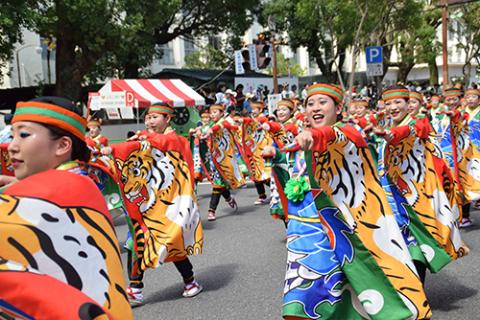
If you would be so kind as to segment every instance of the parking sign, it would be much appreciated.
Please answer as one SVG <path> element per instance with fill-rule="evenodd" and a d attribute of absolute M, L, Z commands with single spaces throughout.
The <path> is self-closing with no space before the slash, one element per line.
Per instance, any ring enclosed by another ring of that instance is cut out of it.
<path fill-rule="evenodd" d="M 367 47 L 366 50 L 367 73 L 367 76 L 382 76 L 383 74 L 383 50 L 382 46 L 373 46 L 371 47 Z"/>

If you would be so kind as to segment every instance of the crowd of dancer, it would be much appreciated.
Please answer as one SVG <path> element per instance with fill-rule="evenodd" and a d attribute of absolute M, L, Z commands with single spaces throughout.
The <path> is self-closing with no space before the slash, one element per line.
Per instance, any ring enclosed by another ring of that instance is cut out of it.
<path fill-rule="evenodd" d="M 196 196 L 196 183 L 210 180 L 212 191 L 206 219 L 215 224 L 217 208 L 222 197 L 234 212 L 239 207 L 231 192 L 252 180 L 259 195 L 254 205 L 269 205 L 271 217 L 283 221 L 287 235 L 287 253 L 283 314 L 284 319 L 428 319 L 433 315 L 423 286 L 428 272 L 436 273 L 451 262 L 469 253 L 469 248 L 462 240 L 459 228 L 471 226 L 470 208 L 480 197 L 480 90 L 451 88 L 429 99 L 400 85 L 387 88 L 377 105 L 362 97 L 346 102 L 343 91 L 333 84 L 314 84 L 307 88 L 302 98 L 282 99 L 269 115 L 262 101 L 250 101 L 248 115 L 223 103 L 211 104 L 201 110 L 201 123 L 187 138 L 178 136 L 170 125 L 175 110 L 166 103 L 155 103 L 148 108 L 145 118 L 145 130 L 137 132 L 125 142 L 111 145 L 101 133 L 101 119 L 83 117 L 80 110 L 68 100 L 57 97 L 43 97 L 18 104 L 12 120 L 13 140 L 3 148 L 8 151 L 8 162 L 2 160 L 0 232 L 5 244 L 0 251 L 0 280 L 9 289 L 0 289 L 3 302 L 0 311 L 12 315 L 20 314 L 35 317 L 46 314 L 61 318 L 99 319 L 105 317 L 128 319 L 133 317 L 130 307 L 143 304 L 144 275 L 147 270 L 172 261 L 184 281 L 183 297 L 193 297 L 202 292 L 202 286 L 197 282 L 189 256 L 202 253 L 203 231 Z M 119 248 L 109 210 L 123 210 L 129 227 L 129 235 L 124 246 L 127 251 L 128 285 L 124 280 Z M 64 303 L 60 308 L 38 291 L 48 285 L 53 296 L 63 297 Z"/>

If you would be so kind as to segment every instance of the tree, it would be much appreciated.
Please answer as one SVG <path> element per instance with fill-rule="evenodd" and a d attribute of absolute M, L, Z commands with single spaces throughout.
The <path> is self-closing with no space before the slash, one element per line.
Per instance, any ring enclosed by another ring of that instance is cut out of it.
<path fill-rule="evenodd" d="M 239 32 L 247 29 L 251 22 L 252 14 L 251 9 L 258 5 L 258 0 L 231 1 L 217 0 L 150 0 L 146 1 L 128 0 L 42 0 L 25 2 L 23 14 L 30 18 L 31 25 L 25 20 L 19 19 L 18 27 L 28 27 L 42 36 L 51 35 L 57 39 L 56 56 L 56 94 L 68 97 L 74 100 L 80 99 L 81 85 L 111 76 L 130 77 L 137 77 L 140 68 L 148 66 L 154 59 L 162 54 L 159 45 L 164 44 L 182 35 L 200 36 L 206 34 L 228 30 Z M 15 33 L 11 31 L 10 42 L 15 41 Z M 15 14 L 5 11 L 11 21 Z"/>
<path fill-rule="evenodd" d="M 2 74 L 2 70 L 6 63 L 8 61 L 12 59 L 13 52 L 16 43 L 21 43 L 22 27 L 26 27 L 30 26 L 29 13 L 27 9 L 29 5 L 29 1 L 19 0 L 4 0 L 0 2 L 0 84 L 3 79 L 4 74 Z"/>
<path fill-rule="evenodd" d="M 283 75 L 298 76 L 296 77 L 302 76 L 305 74 L 305 70 L 299 64 L 294 62 L 290 59 L 288 59 L 281 53 L 277 53 L 276 58 L 277 56 L 277 71 L 279 75 Z M 272 68 L 268 68 L 266 72 L 270 75 L 274 74 Z"/>
<path fill-rule="evenodd" d="M 472 62 L 480 57 L 480 4 L 476 3 L 468 3 L 457 8 L 452 12 L 451 16 L 453 16 L 458 23 L 459 27 L 455 28 L 451 26 L 451 31 L 454 32 L 459 40 L 457 47 L 463 50 L 465 57 L 464 64 L 462 70 L 465 82 L 468 87 L 471 76 L 471 72 Z"/>
<path fill-rule="evenodd" d="M 185 68 L 213 69 L 224 69 L 228 67 L 232 64 L 233 49 L 224 42 L 220 48 L 216 48 L 216 47 L 210 44 L 199 48 L 199 50 L 193 52 L 185 56 Z"/>
<path fill-rule="evenodd" d="M 263 21 L 268 17 L 275 22 L 279 31 L 287 31 L 289 40 L 288 43 L 294 50 L 302 46 L 307 48 L 310 57 L 315 60 L 325 79 L 330 82 L 335 82 L 339 81 L 337 72 L 334 69 L 341 71 L 345 60 L 345 54 L 348 47 L 352 44 L 353 38 L 353 27 L 358 15 L 354 2 L 350 0 L 272 0 L 265 5 L 263 16 Z"/>

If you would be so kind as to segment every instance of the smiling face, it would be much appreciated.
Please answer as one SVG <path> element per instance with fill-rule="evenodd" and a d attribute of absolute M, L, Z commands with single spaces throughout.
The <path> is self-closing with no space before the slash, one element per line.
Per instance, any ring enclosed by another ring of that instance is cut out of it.
<path fill-rule="evenodd" d="M 253 117 L 256 117 L 261 114 L 263 110 L 262 109 L 261 107 L 257 106 L 252 106 L 252 112 L 251 112 Z"/>
<path fill-rule="evenodd" d="M 153 113 L 148 113 L 145 117 L 145 125 L 148 132 L 153 133 L 160 133 L 160 134 L 164 133 L 167 127 L 169 126 L 171 118 L 170 116 L 163 114 L 152 112 Z"/>
<path fill-rule="evenodd" d="M 95 125 L 91 125 L 89 126 L 88 127 L 88 133 L 89 137 L 93 139 L 99 135 L 101 131 L 100 127 Z"/>
<path fill-rule="evenodd" d="M 290 119 L 292 113 L 290 108 L 287 107 L 282 105 L 277 108 L 276 112 L 278 120 L 283 123 Z"/>
<path fill-rule="evenodd" d="M 412 116 L 417 115 L 421 107 L 421 104 L 419 100 L 414 98 L 410 98 L 409 100 L 409 104 L 408 111 Z"/>
<path fill-rule="evenodd" d="M 336 104 L 334 100 L 330 97 L 326 95 L 320 94 L 316 94 L 309 97 L 306 104 L 305 111 L 306 118 L 308 119 L 308 122 L 312 128 L 317 128 L 321 126 L 331 126 L 335 124 L 337 120 L 338 115 L 340 115 L 342 108 L 340 104 Z"/>
<path fill-rule="evenodd" d="M 474 94 L 469 94 L 465 96 L 466 104 L 467 106 L 471 108 L 476 107 L 479 105 L 479 96 Z"/>
<path fill-rule="evenodd" d="M 211 119 L 210 113 L 204 113 L 201 115 L 201 119 L 202 125 L 206 126 L 207 125 L 210 123 Z"/>
<path fill-rule="evenodd" d="M 56 140 L 52 139 L 49 129 L 38 123 L 26 121 L 18 121 L 12 125 L 13 140 L 8 147 L 9 154 L 15 174 L 16 179 L 23 179 L 31 175 L 55 168 L 68 159 L 71 153 L 71 144 L 70 147 L 70 153 L 66 154 L 63 145 L 65 139 L 71 139 L 66 137 L 62 137 Z"/>
<path fill-rule="evenodd" d="M 216 122 L 221 119 L 224 113 L 222 110 L 218 109 L 212 109 L 210 112 L 210 114 L 212 121 Z"/>
<path fill-rule="evenodd" d="M 408 114 L 409 104 L 408 104 L 406 99 L 402 98 L 399 98 L 395 99 L 389 100 L 385 102 L 385 105 L 394 123 L 395 124 L 399 124 Z"/>
<path fill-rule="evenodd" d="M 368 110 L 367 106 L 360 104 L 357 106 L 356 115 L 362 117 L 363 117 L 367 115 L 368 111 Z"/>
<path fill-rule="evenodd" d="M 450 110 L 454 110 L 455 108 L 459 106 L 460 102 L 460 98 L 457 96 L 447 96 L 445 99 L 445 105 L 447 105 Z"/>
<path fill-rule="evenodd" d="M 435 96 L 431 98 L 431 104 L 433 109 L 437 109 L 440 105 L 440 98 L 436 96 Z"/>

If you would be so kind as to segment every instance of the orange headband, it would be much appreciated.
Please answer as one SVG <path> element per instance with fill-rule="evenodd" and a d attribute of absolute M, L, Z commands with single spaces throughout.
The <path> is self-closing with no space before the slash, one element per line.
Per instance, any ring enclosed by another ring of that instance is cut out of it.
<path fill-rule="evenodd" d="M 31 101 L 26 102 L 18 102 L 12 122 L 13 123 L 20 121 L 30 121 L 55 126 L 73 134 L 81 140 L 85 142 L 86 126 L 87 120 L 74 112 L 63 108 L 53 104 L 43 102 Z"/>

